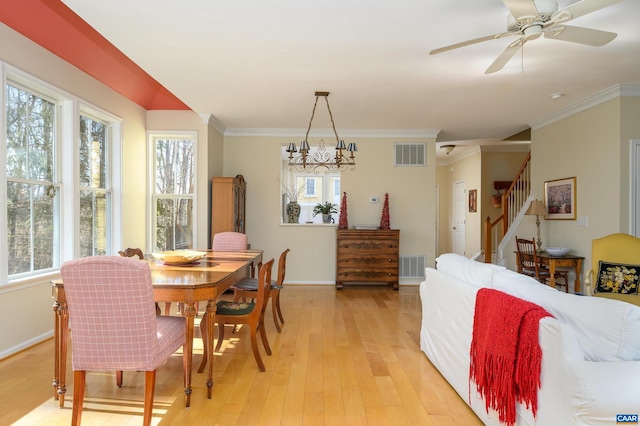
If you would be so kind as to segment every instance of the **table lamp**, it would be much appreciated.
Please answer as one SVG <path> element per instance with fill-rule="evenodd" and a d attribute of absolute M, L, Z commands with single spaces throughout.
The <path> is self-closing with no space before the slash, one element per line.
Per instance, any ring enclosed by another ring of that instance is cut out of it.
<path fill-rule="evenodd" d="M 535 199 L 537 200 L 532 200 L 525 214 L 526 215 L 536 215 L 537 237 L 537 250 L 540 252 L 544 251 L 542 248 L 542 242 L 540 236 L 540 216 L 546 216 L 546 209 L 544 204 L 542 201 Z"/>

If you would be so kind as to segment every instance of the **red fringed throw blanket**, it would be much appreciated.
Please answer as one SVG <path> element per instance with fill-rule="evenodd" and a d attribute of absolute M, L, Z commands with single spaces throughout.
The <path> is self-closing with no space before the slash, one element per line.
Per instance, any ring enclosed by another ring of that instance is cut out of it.
<path fill-rule="evenodd" d="M 532 412 L 535 418 L 537 410 L 537 391 L 540 386 L 540 375 L 542 354 L 538 341 L 539 319 L 552 315 L 537 305 L 496 290 L 481 288 L 477 294 L 475 308 L 473 332 L 470 353 L 470 387 L 473 380 L 479 393 L 484 397 L 487 413 L 490 407 L 497 411 L 501 422 L 513 426 L 516 420 L 516 401 L 524 403 Z"/>

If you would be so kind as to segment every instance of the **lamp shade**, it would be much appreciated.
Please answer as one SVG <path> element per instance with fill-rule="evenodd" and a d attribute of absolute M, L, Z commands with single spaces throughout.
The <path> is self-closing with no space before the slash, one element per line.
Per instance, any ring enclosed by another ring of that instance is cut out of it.
<path fill-rule="evenodd" d="M 544 204 L 542 201 L 535 199 L 537 200 L 532 200 L 525 214 L 526 215 L 546 216 L 547 212 Z"/>

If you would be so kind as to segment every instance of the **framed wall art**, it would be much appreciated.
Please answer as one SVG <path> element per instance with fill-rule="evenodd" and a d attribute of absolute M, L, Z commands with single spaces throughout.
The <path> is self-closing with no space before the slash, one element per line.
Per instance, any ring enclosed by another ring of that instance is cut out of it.
<path fill-rule="evenodd" d="M 474 189 L 469 191 L 469 212 L 477 212 L 477 189 Z"/>
<path fill-rule="evenodd" d="M 571 177 L 557 180 L 545 181 L 544 185 L 545 197 L 545 203 L 547 211 L 546 219 L 576 219 L 576 177 Z"/>

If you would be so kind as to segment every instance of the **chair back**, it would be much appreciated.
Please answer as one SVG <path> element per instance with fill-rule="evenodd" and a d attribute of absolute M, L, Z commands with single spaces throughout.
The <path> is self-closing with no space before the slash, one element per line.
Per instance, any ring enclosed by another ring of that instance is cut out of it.
<path fill-rule="evenodd" d="M 82 258 L 65 262 L 61 268 L 61 273 L 68 306 L 69 318 L 72 325 L 72 364 L 74 370 L 152 370 L 156 369 L 158 340 L 154 298 L 149 265 L 145 262 L 130 258 L 117 256 L 95 256 Z"/>
<path fill-rule="evenodd" d="M 227 251 L 246 250 L 248 246 L 248 238 L 246 234 L 235 232 L 223 232 L 214 234 L 212 244 L 212 250 Z"/>
<path fill-rule="evenodd" d="M 266 308 L 270 290 L 271 288 L 271 277 L 274 260 L 273 258 L 261 265 L 258 274 L 258 285 L 256 301 L 256 305 L 251 314 L 263 317 Z"/>
<path fill-rule="evenodd" d="M 286 261 L 287 255 L 290 251 L 291 250 L 287 248 L 286 250 L 282 252 L 279 258 L 278 267 L 278 271 L 276 285 L 280 287 L 282 287 L 285 278 L 286 272 Z"/>
<path fill-rule="evenodd" d="M 535 239 L 527 240 L 529 239 L 519 238 L 516 235 L 516 248 L 518 255 L 518 259 L 519 263 L 518 268 L 518 272 L 537 277 L 539 274 L 539 263 L 535 241 Z"/>
<path fill-rule="evenodd" d="M 640 239 L 629 234 L 615 233 L 592 241 L 592 270 L 598 271 L 599 262 L 602 261 L 613 263 L 630 264 L 640 264 Z"/>
<path fill-rule="evenodd" d="M 144 254 L 140 248 L 127 248 L 127 249 L 119 251 L 118 252 L 119 255 L 123 257 L 132 257 L 136 256 L 141 260 L 145 259 L 144 258 Z"/>

